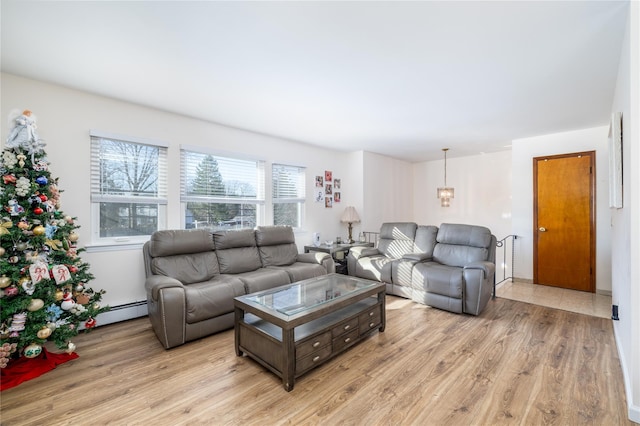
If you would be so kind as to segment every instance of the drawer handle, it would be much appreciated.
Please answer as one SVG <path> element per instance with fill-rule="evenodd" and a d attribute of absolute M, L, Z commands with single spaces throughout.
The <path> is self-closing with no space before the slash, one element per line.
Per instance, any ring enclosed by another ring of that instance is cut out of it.
<path fill-rule="evenodd" d="M 369 313 L 370 318 L 371 317 L 374 316 L 374 312 L 373 311 Z"/>
<path fill-rule="evenodd" d="M 375 324 L 376 323 L 372 322 L 368 324 L 370 325 L 369 326 L 370 328 L 375 326 Z"/>
<path fill-rule="evenodd" d="M 320 356 L 315 356 L 312 361 L 315 362 L 317 362 L 320 358 Z"/>
<path fill-rule="evenodd" d="M 344 340 L 345 343 L 348 343 L 352 340 L 350 339 L 352 338 L 348 337 L 345 339 Z"/>
<path fill-rule="evenodd" d="M 348 330 L 350 327 L 350 325 L 345 325 L 344 328 L 344 330 Z"/>
<path fill-rule="evenodd" d="M 319 346 L 321 344 L 319 343 L 321 342 L 317 341 L 315 342 L 314 342 L 312 346 L 314 347 L 314 348 Z"/>

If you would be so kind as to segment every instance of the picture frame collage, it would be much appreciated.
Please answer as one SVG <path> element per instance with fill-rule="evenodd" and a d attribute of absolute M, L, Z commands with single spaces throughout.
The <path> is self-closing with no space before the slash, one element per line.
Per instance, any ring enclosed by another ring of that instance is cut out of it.
<path fill-rule="evenodd" d="M 324 176 L 318 174 L 315 178 L 315 191 L 314 198 L 317 203 L 321 203 L 324 202 L 326 208 L 332 208 L 334 203 L 341 203 L 341 179 L 333 177 L 332 171 L 324 171 Z"/>

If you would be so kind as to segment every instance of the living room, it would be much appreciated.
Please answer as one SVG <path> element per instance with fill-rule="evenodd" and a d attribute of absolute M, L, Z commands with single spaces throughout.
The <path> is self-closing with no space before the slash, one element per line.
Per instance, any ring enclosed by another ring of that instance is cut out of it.
<path fill-rule="evenodd" d="M 613 64 L 618 74 L 608 96 L 607 114 L 593 124 L 543 133 L 532 132 L 512 139 L 486 153 L 445 145 L 437 138 L 429 144 L 429 155 L 417 162 L 364 149 L 351 150 L 311 144 L 217 123 L 194 112 L 167 111 L 154 106 L 153 99 L 144 105 L 122 96 L 107 96 L 99 90 L 80 90 L 83 84 L 57 83 L 58 74 L 39 78 L 35 72 L 19 71 L 7 65 L 5 44 L 20 43 L 14 33 L 6 34 L 6 20 L 21 20 L 15 9 L 24 5 L 3 1 L 3 58 L 1 115 L 6 118 L 16 108 L 32 110 L 36 115 L 40 136 L 44 139 L 53 174 L 59 177 L 64 209 L 76 216 L 80 229 L 80 244 L 89 249 L 83 256 L 91 265 L 96 279 L 92 286 L 106 290 L 104 301 L 116 309 L 98 320 L 101 325 L 145 315 L 144 269 L 140 244 L 121 244 L 102 247 L 92 234 L 94 213 L 90 199 L 90 134 L 91 130 L 163 142 L 168 146 L 167 160 L 168 190 L 165 228 L 178 229 L 185 226 L 184 211 L 180 201 L 180 150 L 182 146 L 192 146 L 264 160 L 268 171 L 273 163 L 306 166 L 307 195 L 303 228 L 295 235 L 299 247 L 309 244 L 315 231 L 328 240 L 347 233 L 339 218 L 347 205 L 355 206 L 362 221 L 354 226 L 355 233 L 378 230 L 382 222 L 407 221 L 437 225 L 444 222 L 471 223 L 489 227 L 498 238 L 513 234 L 521 237 L 516 248 L 513 269 L 517 278 L 532 280 L 533 271 L 531 234 L 533 219 L 531 158 L 538 156 L 592 150 L 596 152 L 597 184 L 597 265 L 596 292 L 610 294 L 620 309 L 620 321 L 613 324 L 624 376 L 630 419 L 640 422 L 640 375 L 637 361 L 640 357 L 640 319 L 634 307 L 640 306 L 638 259 L 640 235 L 637 222 L 639 177 L 638 136 L 638 80 L 637 75 L 640 44 L 638 37 L 638 4 L 629 1 L 618 64 Z M 609 113 L 622 111 L 625 119 L 623 154 L 625 206 L 618 210 L 609 209 L 608 149 Z M 330 208 L 313 200 L 314 177 L 328 171 L 341 180 L 341 201 Z M 446 165 L 447 182 L 457 190 L 450 208 L 441 208 L 435 189 L 444 183 L 442 148 L 451 147 Z M 183 89 L 169 75 L 157 70 L 167 86 L 151 97 L 169 98 Z M 114 66 L 115 81 L 136 74 L 131 63 Z M 79 27 L 76 37 L 89 39 L 90 25 Z M 2 133 L 3 142 L 9 130 L 3 118 Z M 342 110 L 335 117 L 336 121 L 347 120 Z M 84 49 L 99 48 L 88 41 Z M 452 117 L 449 122 L 455 127 L 458 117 Z M 385 144 L 394 146 L 393 136 Z M 302 119 L 293 115 L 292 123 Z"/>

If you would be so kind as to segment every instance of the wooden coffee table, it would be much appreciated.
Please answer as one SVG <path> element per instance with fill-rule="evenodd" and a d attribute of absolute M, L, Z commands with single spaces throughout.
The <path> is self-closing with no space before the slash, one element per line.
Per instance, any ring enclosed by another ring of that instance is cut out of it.
<path fill-rule="evenodd" d="M 235 351 L 239 357 L 244 353 L 283 379 L 284 390 L 291 391 L 296 378 L 349 348 L 377 330 L 385 331 L 385 284 L 340 274 L 330 274 L 276 288 L 235 298 Z"/>

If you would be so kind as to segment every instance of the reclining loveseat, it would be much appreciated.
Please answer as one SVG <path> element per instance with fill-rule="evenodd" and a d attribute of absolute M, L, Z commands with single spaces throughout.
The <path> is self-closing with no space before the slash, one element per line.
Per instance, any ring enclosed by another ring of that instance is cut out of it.
<path fill-rule="evenodd" d="M 457 313 L 480 314 L 490 299 L 494 290 L 495 276 L 495 255 L 496 239 L 486 227 L 462 224 L 441 224 L 440 227 L 419 225 L 411 222 L 400 222 L 396 223 L 385 223 L 381 226 L 377 248 L 355 247 L 350 250 L 347 259 L 348 274 L 386 283 L 387 294 L 398 295 L 437 308 Z"/>
<path fill-rule="evenodd" d="M 234 323 L 234 297 L 279 286 L 301 280 L 335 272 L 335 265 L 331 255 L 324 253 L 298 253 L 292 228 L 284 226 L 266 226 L 235 231 L 181 230 L 165 230 L 155 232 L 143 247 L 146 278 L 145 283 L 148 306 L 148 313 L 153 329 L 163 346 L 167 349 L 233 327 Z"/>

